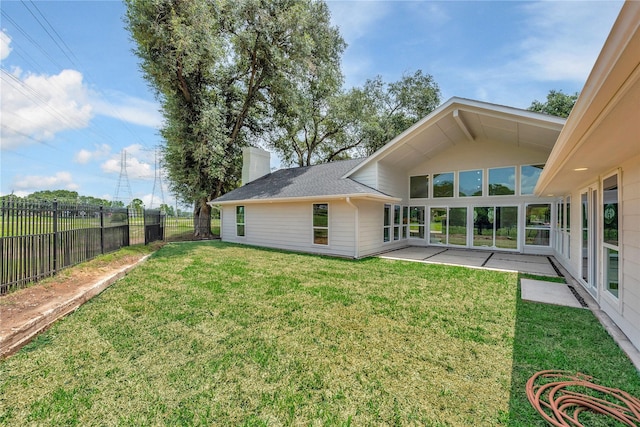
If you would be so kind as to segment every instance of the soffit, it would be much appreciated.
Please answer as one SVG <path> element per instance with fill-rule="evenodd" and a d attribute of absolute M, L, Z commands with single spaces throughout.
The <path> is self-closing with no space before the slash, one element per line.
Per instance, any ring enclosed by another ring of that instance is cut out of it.
<path fill-rule="evenodd" d="M 565 120 L 526 111 L 497 106 L 498 110 L 493 109 L 491 105 L 483 107 L 453 103 L 434 120 L 423 124 L 423 126 L 403 138 L 393 150 L 391 150 L 379 159 L 388 165 L 410 169 L 452 147 L 459 146 L 464 149 L 465 144 L 479 144 L 488 140 L 537 149 L 551 151 Z"/>

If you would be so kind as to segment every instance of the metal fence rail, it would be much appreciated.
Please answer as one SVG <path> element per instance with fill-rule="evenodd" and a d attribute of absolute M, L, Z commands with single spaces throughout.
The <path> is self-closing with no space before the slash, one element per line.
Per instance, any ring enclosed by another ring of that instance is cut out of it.
<path fill-rule="evenodd" d="M 127 209 L 106 207 L 54 201 L 36 201 L 10 198 L 3 199 L 0 205 L 0 295 L 12 290 L 25 287 L 30 283 L 52 275 L 62 269 L 91 259 L 101 254 L 111 252 L 129 245 L 129 225 Z"/>
<path fill-rule="evenodd" d="M 60 201 L 38 201 L 16 198 L 3 198 L 0 205 L 0 296 L 10 291 L 26 287 L 31 283 L 52 275 L 63 269 L 91 259 L 99 255 L 115 251 L 123 247 L 136 244 L 146 244 L 160 240 L 172 241 L 189 240 L 193 237 L 193 216 L 183 213 L 179 216 L 165 216 L 159 209 L 138 209 L 114 208 Z M 211 227 L 214 235 L 218 235 L 220 220 L 212 217 Z"/>

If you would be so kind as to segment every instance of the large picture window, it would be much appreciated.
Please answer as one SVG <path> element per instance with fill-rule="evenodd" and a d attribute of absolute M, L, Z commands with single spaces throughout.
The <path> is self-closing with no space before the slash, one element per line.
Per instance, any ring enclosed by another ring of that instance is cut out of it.
<path fill-rule="evenodd" d="M 429 198 L 429 175 L 421 175 L 419 176 L 410 176 L 410 198 Z"/>
<path fill-rule="evenodd" d="M 483 170 L 472 170 L 470 171 L 463 171 L 459 172 L 458 177 L 459 175 L 458 183 L 459 187 L 458 194 L 459 197 L 465 197 L 482 196 L 483 192 Z"/>
<path fill-rule="evenodd" d="M 236 235 L 240 237 L 246 236 L 245 235 L 245 207 L 243 206 L 236 206 Z"/>
<path fill-rule="evenodd" d="M 313 204 L 313 243 L 319 245 L 328 245 L 329 227 L 329 209 L 327 203 L 322 203 L 318 204 Z"/>
<path fill-rule="evenodd" d="M 489 196 L 511 195 L 515 195 L 515 167 L 504 167 L 500 168 L 488 169 L 488 185 L 489 183 L 488 192 Z"/>
<path fill-rule="evenodd" d="M 448 197 L 454 197 L 454 172 L 449 172 L 447 173 L 441 173 L 433 175 L 433 198 Z"/>
<path fill-rule="evenodd" d="M 619 210 L 618 175 L 616 174 L 604 179 L 603 184 L 602 216 L 603 220 L 603 233 L 602 237 L 603 241 L 604 271 L 605 290 L 615 297 L 619 297 L 619 280 L 620 276 L 619 269 L 619 220 L 618 216 Z"/>
<path fill-rule="evenodd" d="M 526 165 L 521 167 L 520 184 L 520 195 L 531 195 L 534 193 L 534 189 L 542 172 L 544 165 Z"/>

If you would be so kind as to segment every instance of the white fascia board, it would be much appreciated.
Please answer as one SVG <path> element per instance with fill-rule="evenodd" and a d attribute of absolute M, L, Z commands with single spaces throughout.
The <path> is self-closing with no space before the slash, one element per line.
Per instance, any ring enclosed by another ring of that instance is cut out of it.
<path fill-rule="evenodd" d="M 396 203 L 401 201 L 401 198 L 383 195 L 365 194 L 360 193 L 356 194 L 329 195 L 321 196 L 313 196 L 299 197 L 279 198 L 257 199 L 234 200 L 230 201 L 217 202 L 213 201 L 207 202 L 208 205 L 213 206 L 236 205 L 260 204 L 283 203 L 305 202 L 316 201 L 344 200 L 348 198 L 352 200 L 364 199 L 367 200 L 374 200 L 384 202 L 392 202 Z"/>

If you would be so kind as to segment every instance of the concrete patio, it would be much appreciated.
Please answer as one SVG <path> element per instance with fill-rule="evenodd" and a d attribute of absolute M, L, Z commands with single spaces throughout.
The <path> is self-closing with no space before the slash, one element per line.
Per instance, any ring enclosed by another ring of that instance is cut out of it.
<path fill-rule="evenodd" d="M 535 255 L 530 255 L 515 253 L 446 248 L 442 247 L 408 247 L 380 254 L 380 258 L 404 260 L 429 263 L 463 266 L 504 271 L 511 271 L 551 277 L 557 277 L 561 276 L 551 256 Z"/>

